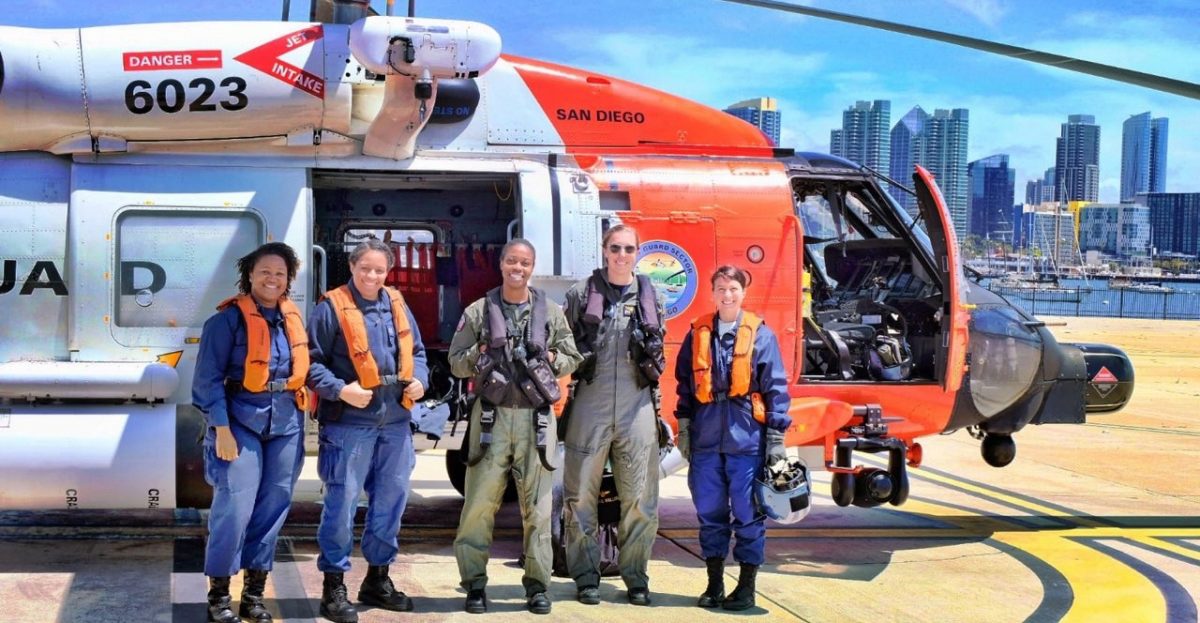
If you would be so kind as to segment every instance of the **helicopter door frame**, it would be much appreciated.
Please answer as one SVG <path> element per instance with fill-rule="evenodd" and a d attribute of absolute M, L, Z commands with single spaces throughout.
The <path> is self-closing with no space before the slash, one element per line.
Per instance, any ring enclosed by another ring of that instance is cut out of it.
<path fill-rule="evenodd" d="M 929 170 L 917 165 L 913 175 L 914 187 L 918 200 L 921 217 L 926 223 L 936 270 L 942 285 L 942 300 L 940 324 L 940 334 L 935 361 L 936 375 L 946 392 L 957 392 L 961 385 L 965 372 L 969 325 L 969 313 L 965 295 L 966 281 L 962 268 L 952 219 L 941 192 Z"/>

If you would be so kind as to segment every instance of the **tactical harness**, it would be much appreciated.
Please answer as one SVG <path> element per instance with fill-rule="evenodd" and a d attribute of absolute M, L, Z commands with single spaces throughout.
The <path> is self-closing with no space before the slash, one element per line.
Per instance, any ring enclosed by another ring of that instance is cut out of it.
<path fill-rule="evenodd" d="M 390 300 L 392 317 L 398 340 L 398 373 L 393 375 L 380 375 L 378 366 L 371 352 L 364 317 L 347 284 L 326 292 L 325 297 L 329 299 L 347 344 L 349 355 L 360 385 L 365 389 L 398 384 L 405 385 L 411 381 L 415 366 L 413 352 L 415 341 L 407 316 L 405 303 L 399 291 L 389 286 L 383 286 Z M 415 401 L 402 393 L 400 402 L 403 407 L 412 410 Z"/>
<path fill-rule="evenodd" d="M 293 391 L 297 407 L 307 412 L 310 401 L 305 382 L 310 364 L 307 335 L 297 306 L 285 296 L 279 300 L 279 309 L 284 321 L 284 327 L 291 351 L 291 374 L 287 380 L 270 380 L 271 336 L 269 326 L 252 297 L 244 293 L 222 301 L 216 309 L 223 310 L 231 306 L 237 306 L 246 327 L 247 339 L 247 350 L 244 365 L 244 377 L 240 379 L 227 378 L 224 383 L 227 395 L 243 390 L 255 393 Z"/>
<path fill-rule="evenodd" d="M 496 407 L 532 409 L 538 454 L 543 467 L 550 471 L 555 469 L 547 458 L 547 433 L 552 405 L 560 399 L 561 391 L 547 358 L 548 325 L 547 300 L 542 291 L 531 287 L 531 311 L 524 331 L 518 335 L 518 329 L 504 318 L 499 287 L 485 295 L 487 326 L 485 341 L 488 350 L 481 352 L 477 361 L 473 387 L 481 405 L 479 453 L 469 458 L 467 464 L 471 466 L 478 464 L 486 454 L 492 442 L 492 429 L 496 422 Z"/>
<path fill-rule="evenodd" d="M 765 404 L 759 392 L 750 393 L 754 344 L 757 331 L 762 322 L 761 318 L 750 312 L 743 311 L 736 332 L 730 374 L 730 386 L 728 392 L 713 393 L 712 356 L 717 349 L 714 341 L 717 319 L 716 314 L 700 316 L 692 321 L 693 341 L 692 365 L 696 399 L 701 403 L 721 402 L 728 399 L 749 395 L 755 420 L 762 424 L 766 422 Z"/>
<path fill-rule="evenodd" d="M 639 388 L 656 385 L 665 367 L 665 355 L 663 349 L 663 329 L 652 282 L 648 276 L 638 274 L 637 278 L 638 292 L 637 316 L 634 323 L 629 347 L 632 359 L 637 363 Z M 590 383 L 594 380 L 596 354 L 600 339 L 600 327 L 608 302 L 597 284 L 607 282 L 602 270 L 597 268 L 587 282 L 585 309 L 581 320 L 582 336 L 576 342 L 584 360 L 575 374 L 575 378 Z"/>

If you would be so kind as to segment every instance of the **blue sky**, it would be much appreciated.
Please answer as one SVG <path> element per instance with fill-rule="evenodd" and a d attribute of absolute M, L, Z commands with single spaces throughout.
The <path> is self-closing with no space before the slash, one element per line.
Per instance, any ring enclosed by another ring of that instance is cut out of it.
<path fill-rule="evenodd" d="M 1024 197 L 1024 182 L 1053 165 L 1055 140 L 1068 114 L 1094 114 L 1101 127 L 1101 200 L 1116 201 L 1119 189 L 1121 124 L 1128 116 L 1146 111 L 1170 118 L 1167 191 L 1200 193 L 1200 101 L 910 37 L 714 0 L 594 0 L 590 2 L 503 2 L 499 0 L 417 0 L 418 15 L 481 21 L 494 27 L 503 36 L 505 52 L 577 66 L 646 84 L 718 107 L 757 95 L 776 96 L 783 114 L 782 145 L 804 150 L 829 151 L 829 130 L 840 126 L 841 111 L 858 100 L 890 99 L 893 125 L 910 107 L 971 109 L 969 159 L 1006 152 L 1017 171 L 1017 201 Z M 1192 0 L 1163 0 L 1159 2 L 987 0 L 808 0 L 803 4 L 994 40 L 1200 83 L 1200 5 Z M 183 3 L 159 0 L 27 0 L 20 11 L 7 11 L 0 23 L 19 26 L 66 27 L 139 22 L 229 19 L 277 20 L 283 0 L 191 0 Z M 291 0 L 293 20 L 307 19 L 308 0 Z M 406 11 L 407 0 L 397 0 L 397 12 Z M 382 13 L 384 1 L 372 0 Z"/>

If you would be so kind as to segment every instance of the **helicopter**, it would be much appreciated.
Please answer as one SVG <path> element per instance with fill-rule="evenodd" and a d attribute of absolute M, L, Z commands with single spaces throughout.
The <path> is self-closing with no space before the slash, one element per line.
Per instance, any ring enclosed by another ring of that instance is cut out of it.
<path fill-rule="evenodd" d="M 377 237 L 392 243 L 398 261 L 388 280 L 405 294 L 424 337 L 433 375 L 426 404 L 461 412 L 466 390 L 451 378 L 445 357 L 461 309 L 499 283 L 496 252 L 518 234 L 540 250 L 533 281 L 556 299 L 599 264 L 602 232 L 619 222 L 633 225 L 642 239 L 637 265 L 666 293 L 667 365 L 673 362 L 691 318 L 709 310 L 703 292 L 715 266 L 736 263 L 752 276 L 745 303 L 775 329 L 792 382 L 790 445 L 813 466 L 833 473 L 832 499 L 841 506 L 902 505 L 909 495 L 908 469 L 922 465 L 921 437 L 968 428 L 979 439 L 983 459 L 998 468 L 1015 460 L 1013 435 L 1029 424 L 1073 423 L 1124 407 L 1134 391 L 1133 364 L 1120 349 L 1102 344 L 1059 344 L 1044 323 L 966 278 L 946 205 L 931 173 L 916 166 L 911 182 L 920 210 L 910 215 L 884 189 L 894 182 L 843 158 L 776 147 L 757 129 L 718 110 L 611 76 L 503 53 L 500 33 L 480 22 L 373 15 L 361 1 L 315 3 L 313 22 L 164 23 L 60 29 L 0 27 L 0 251 L 5 327 L 0 347 L 0 465 L 7 475 L 2 509 L 151 508 L 205 507 L 210 493 L 201 466 L 202 415 L 189 402 L 201 324 L 234 287 L 233 261 L 265 241 L 284 241 L 306 257 L 291 297 L 307 313 L 326 289 L 348 280 L 347 252 L 362 238 Z M 461 434 L 449 423 L 437 446 L 447 449 L 447 477 L 462 491 Z M 855 452 L 887 455 L 887 468 L 856 463 Z M 664 379 L 662 412 L 669 421 L 675 388 Z"/>

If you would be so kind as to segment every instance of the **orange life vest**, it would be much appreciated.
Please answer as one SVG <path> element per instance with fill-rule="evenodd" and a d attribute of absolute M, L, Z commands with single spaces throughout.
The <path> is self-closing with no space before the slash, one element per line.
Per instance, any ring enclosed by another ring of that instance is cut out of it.
<path fill-rule="evenodd" d="M 751 312 L 743 311 L 736 332 L 730 374 L 730 385 L 728 397 L 750 396 L 754 418 L 761 423 L 766 422 L 765 405 L 759 392 L 750 393 L 755 335 L 762 322 L 761 318 Z M 711 403 L 713 399 L 712 357 L 713 349 L 712 341 L 717 319 L 716 314 L 707 314 L 692 321 L 691 326 L 693 334 L 692 350 L 692 366 L 696 399 L 702 403 Z"/>
<path fill-rule="evenodd" d="M 218 305 L 219 311 L 235 304 L 245 322 L 247 333 L 247 348 L 242 386 L 250 392 L 265 392 L 270 374 L 271 338 L 269 328 L 256 303 L 250 295 L 240 294 L 224 301 Z M 283 317 L 285 331 L 291 351 L 291 373 L 284 387 L 295 392 L 296 405 L 303 411 L 308 411 L 310 404 L 309 394 L 305 382 L 310 364 L 307 334 L 298 307 L 289 299 L 284 297 L 279 300 L 279 310 Z"/>
<path fill-rule="evenodd" d="M 325 296 L 330 300 L 346 341 L 351 360 L 360 384 L 365 389 L 371 389 L 381 384 L 378 366 L 370 350 L 366 327 L 363 315 L 356 303 L 347 284 L 326 292 Z M 383 286 L 391 302 L 391 311 L 399 342 L 398 351 L 398 379 L 411 380 L 415 367 L 413 353 L 415 341 L 407 316 L 405 303 L 399 291 L 389 286 Z M 402 394 L 401 405 L 410 410 L 416 403 Z"/>

